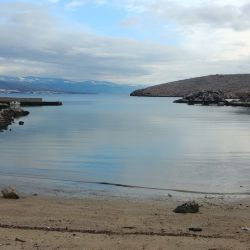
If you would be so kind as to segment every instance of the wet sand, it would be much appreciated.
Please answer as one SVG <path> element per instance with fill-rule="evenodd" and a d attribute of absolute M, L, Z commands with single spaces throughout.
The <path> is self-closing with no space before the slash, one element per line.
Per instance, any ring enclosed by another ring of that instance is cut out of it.
<path fill-rule="evenodd" d="M 0 199 L 0 249 L 87 249 L 186 249 L 205 249 L 217 249 L 250 250 L 250 231 L 245 230 L 241 227 L 250 227 L 250 199 L 227 200 L 215 198 L 201 198 L 197 200 L 201 206 L 198 214 L 177 214 L 171 211 L 184 201 L 173 197 L 169 197 L 158 199 L 146 198 L 148 199 L 111 197 L 85 198 L 78 199 L 53 197 L 28 196 L 17 200 Z M 190 226 L 202 228 L 202 232 L 193 232 L 189 230 Z"/>

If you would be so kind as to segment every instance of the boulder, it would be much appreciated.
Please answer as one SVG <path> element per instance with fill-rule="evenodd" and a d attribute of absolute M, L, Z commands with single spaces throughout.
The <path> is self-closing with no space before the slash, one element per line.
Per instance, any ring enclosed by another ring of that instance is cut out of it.
<path fill-rule="evenodd" d="M 7 187 L 9 188 L 6 188 L 1 191 L 3 196 L 3 198 L 8 199 L 18 199 L 20 198 L 15 189 L 16 188 L 11 187 Z"/>
<path fill-rule="evenodd" d="M 199 204 L 194 201 L 190 202 L 188 202 L 176 207 L 173 211 L 173 212 L 178 213 L 195 213 L 199 212 Z"/>

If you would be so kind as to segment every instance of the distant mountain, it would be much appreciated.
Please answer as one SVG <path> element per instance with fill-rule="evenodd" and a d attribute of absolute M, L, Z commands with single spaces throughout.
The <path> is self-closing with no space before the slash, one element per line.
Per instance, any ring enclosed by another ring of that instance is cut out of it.
<path fill-rule="evenodd" d="M 109 82 L 103 81 L 95 81 L 91 80 L 87 81 L 74 81 L 56 78 L 35 77 L 31 76 L 25 77 L 18 77 L 0 76 L 0 92 L 45 92 L 68 93 L 82 93 L 97 94 L 101 93 L 112 94 L 120 94 L 125 93 L 129 94 L 132 91 L 136 89 L 136 85 L 117 84 Z"/>
<path fill-rule="evenodd" d="M 177 81 L 161 84 L 149 87 L 143 89 L 139 89 L 131 93 L 131 96 L 149 96 L 154 97 L 152 96 L 159 97 L 182 97 L 194 92 L 205 90 L 222 90 L 226 94 L 227 98 L 237 98 L 238 94 L 246 92 L 250 92 L 250 74 L 231 74 L 229 75 L 212 75 L 200 77 Z"/>

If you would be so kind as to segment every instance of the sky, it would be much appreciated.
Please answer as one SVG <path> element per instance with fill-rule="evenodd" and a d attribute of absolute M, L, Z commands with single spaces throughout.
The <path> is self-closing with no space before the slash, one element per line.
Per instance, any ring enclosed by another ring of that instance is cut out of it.
<path fill-rule="evenodd" d="M 152 85 L 192 77 L 215 74 L 250 73 L 250 2 L 245 0 L 121 0 L 0 0 L 0 75 L 21 76 L 40 76 L 64 78 L 74 80 L 104 80 L 118 83 Z"/>

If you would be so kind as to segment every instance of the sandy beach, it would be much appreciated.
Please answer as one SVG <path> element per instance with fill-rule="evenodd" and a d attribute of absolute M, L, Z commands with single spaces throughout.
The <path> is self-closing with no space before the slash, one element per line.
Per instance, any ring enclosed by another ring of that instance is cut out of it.
<path fill-rule="evenodd" d="M 0 249 L 87 249 L 171 249 L 198 249 L 217 250 L 221 249 L 244 250 L 250 250 L 250 231 L 246 230 L 250 227 L 250 199 L 228 200 L 216 198 L 201 198 L 197 200 L 200 205 L 200 212 L 195 214 L 176 214 L 172 210 L 184 201 L 173 197 L 166 197 L 165 199 L 104 197 L 100 198 L 71 198 L 32 196 L 27 196 L 17 200 L 0 199 Z M 189 230 L 190 227 L 202 228 L 202 232 L 194 232 Z"/>

